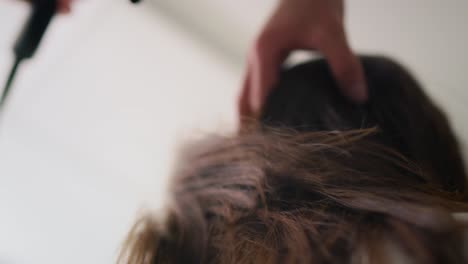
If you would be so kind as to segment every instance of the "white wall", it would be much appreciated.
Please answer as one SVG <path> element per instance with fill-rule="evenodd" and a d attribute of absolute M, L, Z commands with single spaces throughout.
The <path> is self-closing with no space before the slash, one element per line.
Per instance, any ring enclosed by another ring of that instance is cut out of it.
<path fill-rule="evenodd" d="M 168 22 L 165 16 L 144 6 L 134 7 L 123 1 L 99 1 L 80 2 L 72 16 L 58 18 L 53 24 L 36 58 L 23 65 L 1 121 L 0 132 L 0 264 L 33 263 L 100 263 L 111 263 L 125 234 L 139 209 L 144 206 L 157 207 L 161 204 L 166 177 L 169 173 L 175 146 L 180 138 L 185 138 L 195 131 L 226 129 L 232 126 L 234 115 L 234 102 L 237 79 L 230 65 L 207 47 L 195 41 Z M 0 1 L 0 72 L 5 73 L 11 61 L 9 47 L 26 12 L 25 6 L 16 3 Z"/>
<path fill-rule="evenodd" d="M 0 120 L 0 264 L 47 263 L 112 263 L 121 241 L 140 207 L 158 207 L 162 204 L 166 181 L 172 165 L 175 146 L 183 139 L 210 131 L 225 131 L 233 128 L 235 96 L 242 70 L 243 56 L 248 44 L 274 4 L 274 0 L 177 0 L 153 0 L 135 8 L 122 0 L 79 0 L 71 16 L 56 18 L 35 59 L 23 65 L 5 111 Z M 468 134 L 466 114 L 468 54 L 468 38 L 463 25 L 468 25 L 468 2 L 463 0 L 440 1 L 436 0 L 349 0 L 348 5 L 348 27 L 352 44 L 359 51 L 392 55 L 410 66 L 434 98 L 448 110 L 461 137 Z M 27 12 L 26 5 L 14 0 L 0 0 L 0 81 L 11 65 L 10 47 Z"/>

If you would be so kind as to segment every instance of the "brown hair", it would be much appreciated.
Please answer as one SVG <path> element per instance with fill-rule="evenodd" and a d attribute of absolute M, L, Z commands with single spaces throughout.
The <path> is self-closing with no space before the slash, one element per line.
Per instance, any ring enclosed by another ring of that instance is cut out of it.
<path fill-rule="evenodd" d="M 172 190 L 172 200 L 167 217 L 163 221 L 147 216 L 140 218 L 130 232 L 120 256 L 122 263 L 401 263 L 464 263 L 462 236 L 463 227 L 452 219 L 451 212 L 468 211 L 468 205 L 465 201 L 465 173 L 458 146 L 444 115 L 426 96 L 410 75 L 400 66 L 390 60 L 378 57 L 362 57 L 371 95 L 369 103 L 363 106 L 353 105 L 340 95 L 324 61 L 314 61 L 287 70 L 281 74 L 281 81 L 269 98 L 259 122 L 245 133 L 225 138 L 214 138 L 202 148 L 196 147 L 186 153 L 186 160 L 177 171 Z"/>

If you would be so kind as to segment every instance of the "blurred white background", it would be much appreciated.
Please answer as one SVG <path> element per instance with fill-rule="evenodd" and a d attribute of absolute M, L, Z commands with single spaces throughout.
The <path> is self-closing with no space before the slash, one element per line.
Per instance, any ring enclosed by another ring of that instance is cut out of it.
<path fill-rule="evenodd" d="M 78 0 L 71 15 L 56 17 L 36 57 L 22 66 L 5 110 L 0 117 L 0 264 L 54 263 L 113 263 L 121 241 L 141 208 L 160 208 L 163 204 L 167 181 L 178 145 L 185 140 L 209 132 L 230 132 L 235 127 L 235 101 L 241 78 L 244 56 L 248 45 L 274 5 L 276 0 L 147 0 L 135 7 L 125 0 Z M 384 54 L 398 59 L 412 70 L 430 94 L 448 113 L 463 144 L 468 140 L 467 104 L 468 34 L 465 27 L 468 23 L 468 0 L 392 0 L 348 0 L 347 21 L 349 36 L 354 48 L 360 52 Z M 28 13 L 27 5 L 17 0 L 0 0 L 0 78 L 2 86 L 12 62 L 11 46 Z"/>

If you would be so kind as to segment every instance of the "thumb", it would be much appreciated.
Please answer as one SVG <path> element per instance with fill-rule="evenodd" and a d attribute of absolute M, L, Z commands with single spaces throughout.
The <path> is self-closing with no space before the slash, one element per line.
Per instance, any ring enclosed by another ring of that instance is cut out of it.
<path fill-rule="evenodd" d="M 243 118 L 252 116 L 252 112 L 250 104 L 250 99 L 251 75 L 251 67 L 250 63 L 249 63 L 246 68 L 247 69 L 245 74 L 237 104 L 239 118 L 240 118 L 241 121 Z"/>
<path fill-rule="evenodd" d="M 277 49 L 270 42 L 265 45 L 258 45 L 254 50 L 251 60 L 251 73 L 249 95 L 250 98 L 249 103 L 253 113 L 258 114 L 265 102 L 266 98 L 278 79 L 279 72 L 282 64 L 288 53 L 281 52 L 281 49 Z"/>

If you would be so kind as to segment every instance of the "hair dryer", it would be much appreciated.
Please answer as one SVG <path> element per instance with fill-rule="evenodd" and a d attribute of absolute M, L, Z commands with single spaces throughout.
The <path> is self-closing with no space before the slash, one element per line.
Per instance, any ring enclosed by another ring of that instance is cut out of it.
<path fill-rule="evenodd" d="M 57 4 L 56 0 L 33 0 L 31 3 L 31 13 L 20 34 L 14 46 L 14 51 L 15 61 L 7 80 L 7 81 L 0 100 L 0 107 L 2 107 L 8 95 L 15 75 L 21 62 L 32 57 L 37 49 L 46 30 L 56 11 Z"/>
<path fill-rule="evenodd" d="M 15 61 L 13 66 L 9 75 L 0 100 L 0 108 L 2 108 L 10 90 L 14 78 L 21 62 L 26 59 L 33 57 L 50 22 L 56 13 L 57 7 L 57 0 L 31 0 L 31 6 L 32 6 L 30 15 L 23 28 L 14 46 L 14 51 Z M 140 2 L 140 0 L 130 0 L 134 3 Z"/>

